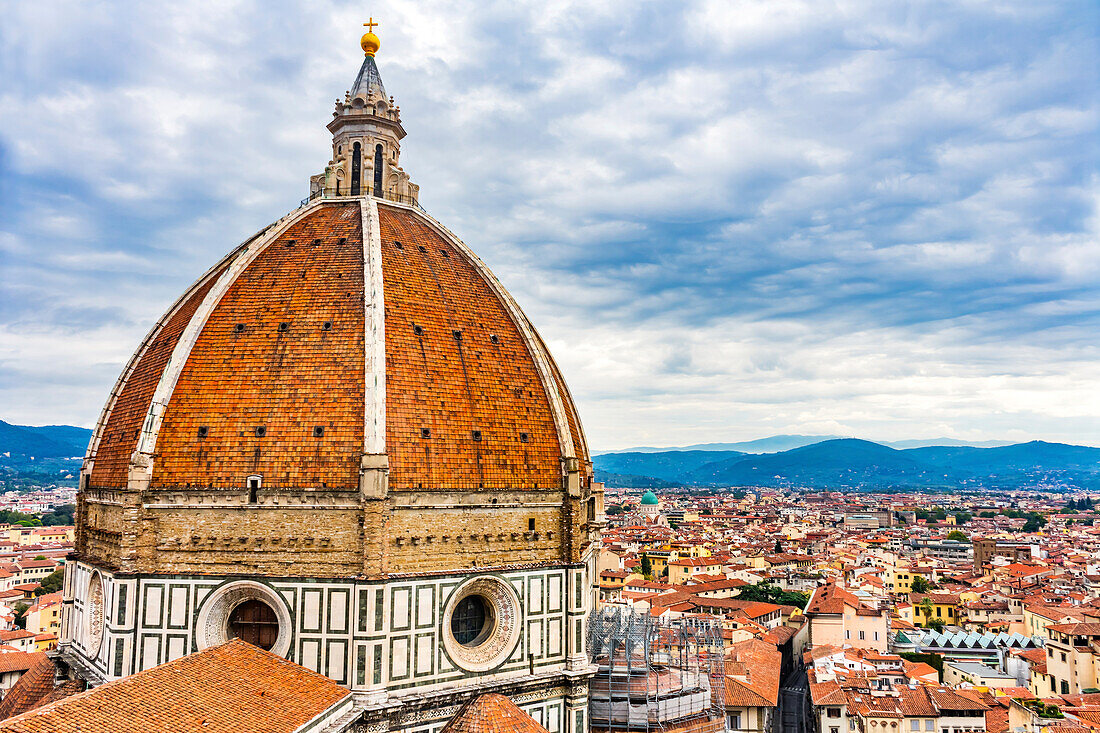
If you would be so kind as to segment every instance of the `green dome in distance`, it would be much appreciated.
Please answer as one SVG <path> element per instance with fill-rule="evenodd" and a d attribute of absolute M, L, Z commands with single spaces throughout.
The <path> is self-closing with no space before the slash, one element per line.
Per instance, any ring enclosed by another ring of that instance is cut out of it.
<path fill-rule="evenodd" d="M 648 505 L 650 506 L 658 504 L 658 499 L 656 495 L 651 491 L 647 491 L 640 500 L 640 504 L 644 506 Z"/>

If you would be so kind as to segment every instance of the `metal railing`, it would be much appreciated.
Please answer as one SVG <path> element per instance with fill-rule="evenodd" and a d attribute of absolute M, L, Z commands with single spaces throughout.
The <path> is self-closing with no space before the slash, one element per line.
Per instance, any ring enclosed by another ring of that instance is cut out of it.
<path fill-rule="evenodd" d="M 353 196 L 348 193 L 331 194 L 327 195 L 322 191 L 312 193 L 309 197 L 301 200 L 298 209 L 319 198 L 333 199 L 334 198 L 354 198 L 371 197 L 411 206 L 427 214 L 426 209 L 420 205 L 417 199 L 413 197 L 392 192 L 383 192 L 382 196 L 375 196 L 369 191 Z"/>

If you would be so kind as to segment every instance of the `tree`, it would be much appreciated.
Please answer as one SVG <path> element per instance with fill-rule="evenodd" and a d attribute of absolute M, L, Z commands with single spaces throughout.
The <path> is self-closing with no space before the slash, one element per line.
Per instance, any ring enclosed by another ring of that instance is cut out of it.
<path fill-rule="evenodd" d="M 42 579 L 40 587 L 34 590 L 35 595 L 38 596 L 59 591 L 62 589 L 64 576 L 64 568 L 59 568 L 46 577 Z"/>
<path fill-rule="evenodd" d="M 15 621 L 17 628 L 25 629 L 27 621 L 25 614 L 29 607 L 27 603 L 20 602 L 15 605 L 14 610 L 16 616 Z"/>
<path fill-rule="evenodd" d="M 783 553 L 783 547 L 781 541 L 777 538 L 774 548 L 774 553 Z"/>
<path fill-rule="evenodd" d="M 621 505 L 611 505 L 606 508 L 605 513 L 608 516 L 615 516 L 623 513 L 624 509 Z"/>
<path fill-rule="evenodd" d="M 993 518 L 997 516 L 997 513 L 992 511 L 981 511 L 978 516 L 982 518 Z"/>
<path fill-rule="evenodd" d="M 74 524 L 75 505 L 71 504 L 65 504 L 54 507 L 52 511 L 41 516 L 41 521 L 43 526 L 64 526 Z"/>
<path fill-rule="evenodd" d="M 918 575 L 912 580 L 911 587 L 912 592 L 922 594 L 927 594 L 931 589 L 931 585 L 927 579 Z"/>
<path fill-rule="evenodd" d="M 771 603 L 779 605 L 793 606 L 804 609 L 809 599 L 808 594 L 792 591 L 785 591 L 774 585 L 767 583 L 762 583 L 742 587 L 737 596 L 737 600 Z"/>
<path fill-rule="evenodd" d="M 933 605 L 929 597 L 924 597 L 917 606 L 923 613 L 925 617 L 925 625 L 928 626 L 931 620 L 931 615 L 933 611 Z"/>
<path fill-rule="evenodd" d="M 1039 514 L 1034 512 L 1027 514 L 1027 520 L 1022 528 L 1022 531 L 1028 533 L 1038 532 L 1047 522 L 1046 518 Z"/>
<path fill-rule="evenodd" d="M 937 632 L 941 632 L 945 629 L 946 624 L 943 619 L 939 618 L 932 618 L 926 623 L 927 627 Z"/>
<path fill-rule="evenodd" d="M 971 513 L 964 511 L 959 511 L 954 514 L 956 522 L 956 524 L 960 526 L 965 524 L 970 521 L 974 517 Z"/>
<path fill-rule="evenodd" d="M 964 532 L 957 530 L 953 530 L 947 534 L 946 539 L 966 543 L 970 542 L 969 538 Z"/>
<path fill-rule="evenodd" d="M 712 516 L 713 514 L 713 510 L 709 507 L 705 507 L 701 512 L 701 516 Z"/>
<path fill-rule="evenodd" d="M 647 579 L 652 579 L 653 570 L 651 561 L 647 555 L 643 554 L 640 563 L 640 571 L 643 577 Z"/>

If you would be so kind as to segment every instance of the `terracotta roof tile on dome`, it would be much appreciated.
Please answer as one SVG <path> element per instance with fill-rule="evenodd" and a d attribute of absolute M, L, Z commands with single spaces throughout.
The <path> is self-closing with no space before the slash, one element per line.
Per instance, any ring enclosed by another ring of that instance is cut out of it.
<path fill-rule="evenodd" d="M 562 451 L 547 395 L 531 353 L 516 323 L 472 262 L 417 215 L 397 208 L 379 205 L 386 311 L 387 390 L 386 401 L 387 429 L 386 440 L 392 485 L 396 488 L 546 488 L 560 484 Z M 422 429 L 432 431 L 425 439 Z"/>
<path fill-rule="evenodd" d="M 498 694 L 484 694 L 470 700 L 462 706 L 441 730 L 440 733 L 549 733 L 546 729 L 506 697 Z"/>
<path fill-rule="evenodd" d="M 226 267 L 222 267 L 216 272 L 203 278 L 171 309 L 161 324 L 154 328 L 124 373 L 125 384 L 117 388 L 108 404 L 109 418 L 98 438 L 98 444 L 91 453 L 94 459 L 90 480 L 92 486 L 118 485 L 125 482 L 129 461 L 138 441 L 139 434 L 155 389 L 180 336 L 209 290 Z"/>
<path fill-rule="evenodd" d="M 276 553 L 295 551 L 295 566 L 311 577 L 451 569 L 444 561 L 408 548 L 420 541 L 446 542 L 495 565 L 575 559 L 592 539 L 583 504 L 593 474 L 583 432 L 564 379 L 537 332 L 497 279 L 467 247 L 425 213 L 412 207 L 365 198 L 312 200 L 239 247 L 196 283 L 156 326 L 121 377 L 97 427 L 85 464 L 86 486 L 78 495 L 77 558 L 109 569 L 148 572 L 187 569 L 206 573 L 231 563 L 243 573 L 284 575 L 290 561 Z M 421 537 L 410 512 L 387 524 L 369 501 L 382 499 L 409 508 L 419 492 L 437 492 L 433 506 L 443 512 L 479 491 L 539 492 L 538 509 L 529 518 L 517 496 L 504 499 L 510 512 L 498 534 L 479 533 L 484 523 L 456 524 L 454 535 Z M 216 528 L 197 528 L 195 520 L 208 507 L 248 507 L 240 531 L 228 539 Z M 282 506 L 332 510 L 322 522 L 302 511 L 283 516 Z M 149 519 L 154 533 L 130 531 Z M 566 491 L 571 481 L 580 481 L 581 496 Z M 140 504 L 139 516 L 124 513 Z"/>
<path fill-rule="evenodd" d="M 264 475 L 264 486 L 353 488 L 357 483 L 364 428 L 364 247 L 359 202 L 325 202 L 301 215 L 272 241 L 239 255 L 248 265 L 227 275 L 228 263 L 202 279 L 153 333 L 107 406 L 98 444 L 91 452 L 91 487 L 122 487 L 154 394 L 165 368 L 173 369 L 162 420 L 154 436 L 151 487 L 240 487 L 246 474 Z M 560 488 L 563 457 L 576 457 L 589 464 L 584 438 L 566 385 L 535 330 L 503 302 L 485 270 L 417 211 L 378 204 L 385 311 L 386 450 L 394 489 Z M 192 318 L 200 329 L 182 364 L 168 365 L 174 349 Z M 232 280 L 206 312 L 195 314 L 218 278 Z M 562 404 L 559 424 L 549 394 Z M 310 431 L 321 425 L 324 437 L 315 440 Z"/>
<path fill-rule="evenodd" d="M 291 733 L 350 696 L 350 692 L 327 678 L 237 639 L 23 713 L 0 723 L 0 733 L 76 733 L 84 731 L 111 731 L 115 733 L 162 732 Z"/>
<path fill-rule="evenodd" d="M 271 485 L 351 488 L 357 484 L 363 417 L 363 272 L 359 205 L 327 206 L 293 225 L 240 274 L 208 318 L 180 374 L 160 431 L 153 477 L 155 486 L 242 485 L 248 474 L 262 474 Z M 327 435 L 315 440 L 309 431 L 323 425 Z M 196 439 L 199 427 L 208 428 L 204 440 Z M 266 430 L 263 439 L 253 434 L 259 425 Z"/>

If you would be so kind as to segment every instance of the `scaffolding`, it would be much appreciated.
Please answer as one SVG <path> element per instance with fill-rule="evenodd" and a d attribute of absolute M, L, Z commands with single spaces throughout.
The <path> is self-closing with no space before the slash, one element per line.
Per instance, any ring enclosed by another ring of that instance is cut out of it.
<path fill-rule="evenodd" d="M 721 730 L 724 725 L 725 672 L 721 628 L 715 620 L 694 617 L 664 621 L 620 607 L 606 607 L 591 616 L 588 629 L 588 648 L 598 671 L 589 682 L 589 714 L 593 729 L 644 731 L 660 731 L 684 728 L 694 730 Z"/>

